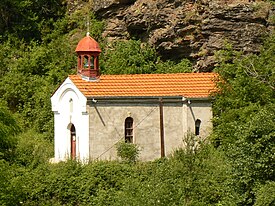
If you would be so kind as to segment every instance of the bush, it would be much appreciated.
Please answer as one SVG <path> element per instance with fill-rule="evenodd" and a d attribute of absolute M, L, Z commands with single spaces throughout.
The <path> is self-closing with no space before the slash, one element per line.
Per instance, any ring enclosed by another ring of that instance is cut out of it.
<path fill-rule="evenodd" d="M 140 150 L 139 151 L 138 145 L 130 143 L 125 143 L 127 142 L 120 141 L 120 142 L 116 144 L 117 153 L 118 157 L 120 157 L 123 161 L 132 162 L 136 162 L 138 158 Z"/>
<path fill-rule="evenodd" d="M 14 205 L 18 205 L 19 201 L 18 200 L 18 190 L 19 192 L 21 188 L 19 187 L 14 187 L 14 184 L 12 184 L 12 180 L 15 176 L 16 171 L 16 167 L 12 166 L 10 166 L 10 163 L 4 160 L 0 160 L 0 205 L 10 206 Z"/>
<path fill-rule="evenodd" d="M 106 52 L 102 54 L 101 69 L 102 73 L 107 74 L 126 74 L 165 73 L 192 72 L 192 63 L 187 59 L 183 59 L 179 62 L 169 61 L 162 61 L 157 53 L 155 49 L 147 44 L 143 43 L 139 40 L 130 40 L 128 41 L 117 41 L 110 45 Z"/>
<path fill-rule="evenodd" d="M 272 182 L 268 182 L 264 185 L 257 191 L 256 196 L 255 206 L 271 206 L 275 204 L 275 183 L 273 180 Z"/>
<path fill-rule="evenodd" d="M 15 154 L 14 161 L 18 164 L 22 166 L 25 166 L 33 168 L 39 166 L 39 165 L 49 161 L 49 160 L 53 155 L 53 144 L 47 140 L 44 139 L 46 138 L 42 135 L 30 130 L 26 132 L 19 135 L 18 138 L 18 143 L 15 150 Z"/>
<path fill-rule="evenodd" d="M 18 133 L 20 129 L 15 119 L 12 114 L 8 109 L 6 105 L 0 99 L 0 143 L 1 141 L 0 150 L 0 159 L 10 159 L 15 147 L 16 143 L 16 138 L 13 136 Z"/>

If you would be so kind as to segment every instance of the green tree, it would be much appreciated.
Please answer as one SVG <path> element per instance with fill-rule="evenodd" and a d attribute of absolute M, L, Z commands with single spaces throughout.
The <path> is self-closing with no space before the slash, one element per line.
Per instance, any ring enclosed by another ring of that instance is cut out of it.
<path fill-rule="evenodd" d="M 36 40 L 41 40 L 42 33 L 49 32 L 53 27 L 53 23 L 59 18 L 65 14 L 66 10 L 66 6 L 63 0 L 51 0 L 47 1 L 39 0 L 34 1 L 30 0 L 3 0 L 0 4 L 0 36 L 5 39 L 12 35 L 20 39 L 28 41 L 35 39 Z"/>
<path fill-rule="evenodd" d="M 275 139 L 275 127 L 274 123 L 275 115 L 275 94 L 274 89 L 275 81 L 275 59 L 274 55 L 275 49 L 275 35 L 268 38 L 259 55 L 254 55 L 242 56 L 230 49 L 222 51 L 219 55 L 222 59 L 221 66 L 215 70 L 220 74 L 221 80 L 218 84 L 219 91 L 214 102 L 214 126 L 213 143 L 217 146 L 223 148 L 232 166 L 232 178 L 229 183 L 235 188 L 239 195 L 239 204 L 246 205 L 252 205 L 255 201 L 255 190 L 258 184 L 263 184 L 267 181 L 274 181 L 275 173 L 273 168 L 275 167 L 274 163 Z"/>
<path fill-rule="evenodd" d="M 0 140 L 1 144 L 0 149 L 0 159 L 4 158 L 5 159 L 11 159 L 11 155 L 13 154 L 14 149 L 16 145 L 16 140 L 14 136 L 16 134 L 19 132 L 19 127 L 15 119 L 11 113 L 8 109 L 4 102 L 0 101 Z"/>
<path fill-rule="evenodd" d="M 191 72 L 192 70 L 192 65 L 189 60 L 185 59 L 182 60 L 178 63 L 171 61 L 162 61 L 154 48 L 145 43 L 143 43 L 139 40 L 131 40 L 127 41 L 117 41 L 108 47 L 107 46 L 106 52 L 102 54 L 101 68 L 103 73 L 108 74 L 125 74 L 164 73 Z"/>
<path fill-rule="evenodd" d="M 118 41 L 114 43 L 111 47 L 107 49 L 106 53 L 103 58 L 104 64 L 103 62 L 102 67 L 103 73 L 114 74 L 133 74 L 148 73 L 152 73 L 154 69 L 154 64 L 157 60 L 154 49 L 151 48 L 147 45 L 141 46 L 141 41 L 131 40 L 128 41 Z"/>

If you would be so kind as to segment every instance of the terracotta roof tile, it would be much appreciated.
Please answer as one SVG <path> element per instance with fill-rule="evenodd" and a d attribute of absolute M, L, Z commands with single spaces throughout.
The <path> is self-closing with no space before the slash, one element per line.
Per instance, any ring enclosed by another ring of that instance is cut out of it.
<path fill-rule="evenodd" d="M 79 41 L 79 42 L 75 50 L 77 52 L 84 51 L 88 52 L 86 51 L 97 52 L 101 52 L 101 50 L 98 43 L 91 37 L 89 36 L 87 36 L 85 37 Z"/>
<path fill-rule="evenodd" d="M 103 97 L 132 96 L 180 96 L 190 98 L 203 98 L 208 97 L 211 92 L 214 91 L 215 85 L 215 78 L 218 75 L 214 73 L 176 73 L 174 74 L 145 74 L 123 75 L 101 75 L 99 81 L 88 81 L 84 80 L 78 75 L 70 75 L 69 77 L 72 81 L 78 88 L 86 97 Z"/>

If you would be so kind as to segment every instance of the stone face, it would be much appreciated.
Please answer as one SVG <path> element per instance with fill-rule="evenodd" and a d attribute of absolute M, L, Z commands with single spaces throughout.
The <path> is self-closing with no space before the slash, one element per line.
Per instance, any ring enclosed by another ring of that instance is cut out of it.
<path fill-rule="evenodd" d="M 99 14 L 103 17 L 113 16 L 116 11 L 119 10 L 124 9 L 124 7 L 134 2 L 132 1 L 134 0 L 93 0 L 94 10 L 95 12 Z"/>
<path fill-rule="evenodd" d="M 262 36 L 268 33 L 274 26 L 271 19 L 275 12 L 273 7 L 266 2 L 261 1 L 237 0 L 202 0 L 198 1 L 192 0 L 139 0 L 135 1 L 131 0 L 94 0 L 94 10 L 99 17 L 105 19 L 106 23 L 106 28 L 103 34 L 108 40 L 121 39 L 137 38 L 154 46 L 160 55 L 165 59 L 177 60 L 183 58 L 187 58 L 194 62 L 194 69 L 201 71 L 210 71 L 215 64 L 214 52 L 223 48 L 225 42 L 232 44 L 233 48 L 248 53 L 253 52 L 257 53 L 262 43 Z"/>

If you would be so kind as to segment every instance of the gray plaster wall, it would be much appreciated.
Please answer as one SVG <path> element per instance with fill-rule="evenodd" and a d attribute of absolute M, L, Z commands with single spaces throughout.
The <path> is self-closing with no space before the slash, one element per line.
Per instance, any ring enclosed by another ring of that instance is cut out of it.
<path fill-rule="evenodd" d="M 119 141 L 124 139 L 124 122 L 127 117 L 132 117 L 134 121 L 134 143 L 139 145 L 141 151 L 140 156 L 140 160 L 146 161 L 156 159 L 160 157 L 160 111 L 159 104 L 155 103 L 147 104 L 128 102 L 130 103 L 90 104 L 87 108 L 89 115 L 89 128 L 90 144 L 89 148 L 91 160 L 102 159 L 112 160 L 117 158 L 115 144 Z M 192 111 L 185 103 L 179 102 L 174 103 L 164 103 L 163 107 L 165 147 L 165 154 L 167 155 L 171 154 L 174 150 L 183 146 L 183 138 L 188 128 L 193 128 L 194 132 L 194 119 L 199 119 L 203 122 L 202 125 L 204 133 L 202 134 L 206 134 L 208 130 L 205 128 L 211 125 L 209 125 L 212 114 L 209 103 L 194 103 L 192 106 Z"/>
<path fill-rule="evenodd" d="M 212 116 L 213 118 L 212 110 L 212 106 L 211 102 L 204 101 L 206 102 L 198 101 L 191 101 L 191 104 L 189 104 L 185 105 L 186 109 L 187 117 L 187 130 L 192 131 L 190 132 L 195 133 L 195 122 L 197 119 L 201 120 L 200 133 L 200 137 L 203 138 L 204 138 L 210 134 L 212 130 Z"/>

